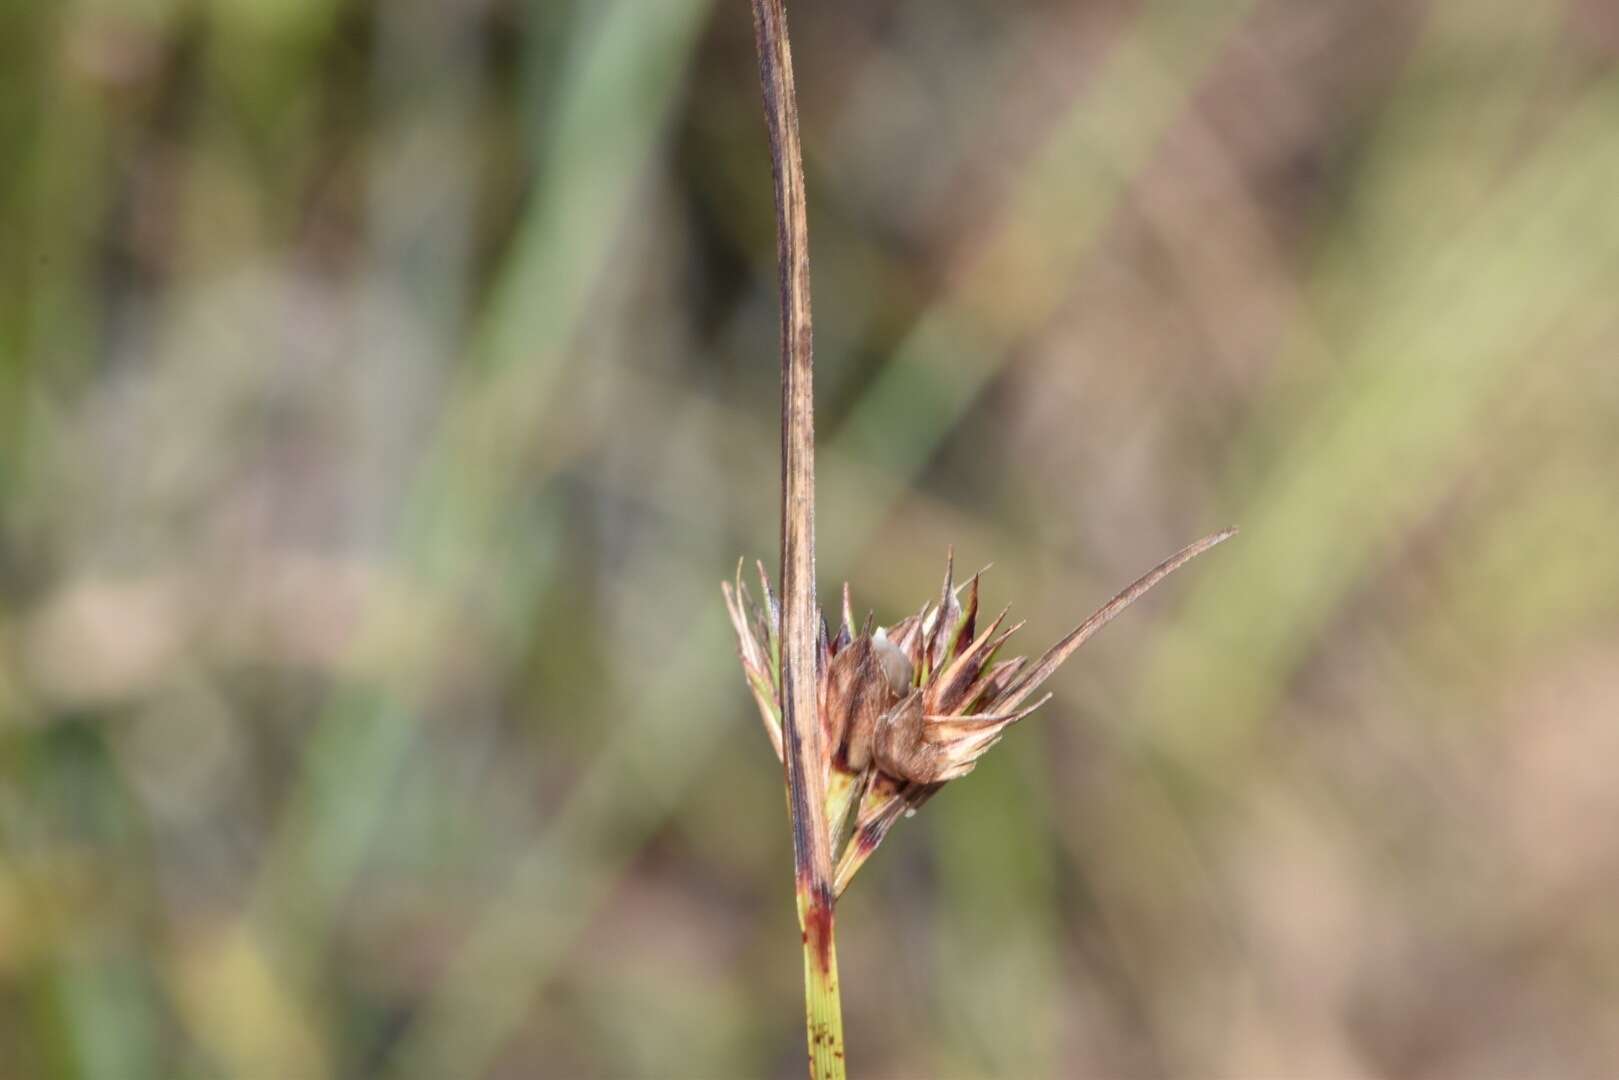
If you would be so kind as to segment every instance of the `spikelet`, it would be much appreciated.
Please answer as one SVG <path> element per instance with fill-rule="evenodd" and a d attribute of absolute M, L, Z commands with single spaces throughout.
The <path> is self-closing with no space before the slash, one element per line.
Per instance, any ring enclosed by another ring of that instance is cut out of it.
<path fill-rule="evenodd" d="M 826 816 L 840 894 L 897 820 L 923 803 L 947 782 L 964 777 L 1011 726 L 1038 709 L 1051 695 L 1033 698 L 1041 686 L 1094 633 L 1169 574 L 1236 532 L 1226 529 L 1189 545 L 1131 584 L 1033 662 L 1023 657 L 999 660 L 998 651 L 1023 623 L 1005 627 L 1006 609 L 979 629 L 980 572 L 958 588 L 949 557 L 939 598 L 891 627 L 854 626 L 848 585 L 844 585 L 840 626 L 835 634 L 821 622 L 818 697 L 826 769 Z M 737 639 L 739 658 L 778 760 L 782 755 L 781 727 L 779 607 L 762 564 L 758 568 L 762 598 L 757 603 L 742 581 L 740 562 L 735 581 L 721 586 Z"/>

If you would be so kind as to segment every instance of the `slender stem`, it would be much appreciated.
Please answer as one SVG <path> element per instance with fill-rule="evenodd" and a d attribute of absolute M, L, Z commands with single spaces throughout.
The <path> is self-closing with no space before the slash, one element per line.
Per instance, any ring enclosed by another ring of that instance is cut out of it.
<path fill-rule="evenodd" d="M 811 1077 L 815 1080 L 840 1080 L 845 1075 L 841 1014 L 835 952 L 831 850 L 825 815 L 826 760 L 817 708 L 817 608 L 815 590 L 814 509 L 813 360 L 807 216 L 792 64 L 783 0 L 751 0 L 772 165 L 777 223 L 782 385 L 782 685 L 784 761 L 794 844 L 796 893 L 805 954 L 806 1015 Z"/>
<path fill-rule="evenodd" d="M 805 896 L 800 892 L 800 908 L 803 925 L 806 983 L 806 1031 L 808 1040 L 810 1077 L 814 1080 L 845 1080 L 845 1065 L 840 993 L 834 936 L 833 905 L 804 907 Z"/>

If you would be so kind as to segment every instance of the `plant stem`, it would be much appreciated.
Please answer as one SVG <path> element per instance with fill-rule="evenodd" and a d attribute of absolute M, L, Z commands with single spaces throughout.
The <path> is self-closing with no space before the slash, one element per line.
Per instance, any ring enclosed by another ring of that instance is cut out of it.
<path fill-rule="evenodd" d="M 840 994 L 834 936 L 833 902 L 805 907 L 805 894 L 800 890 L 800 909 L 804 943 L 806 1000 L 806 1030 L 808 1041 L 810 1077 L 814 1080 L 844 1080 L 845 1066 Z"/>
<path fill-rule="evenodd" d="M 806 1018 L 811 1078 L 815 1080 L 841 1080 L 845 1075 L 841 1012 L 835 951 L 831 850 L 825 815 L 825 755 L 817 704 L 818 611 L 815 590 L 813 380 L 812 334 L 807 216 L 792 64 L 783 0 L 751 0 L 772 167 L 777 225 L 782 387 L 782 639 L 781 654 L 783 754 L 794 847 L 796 896 L 805 956 Z"/>

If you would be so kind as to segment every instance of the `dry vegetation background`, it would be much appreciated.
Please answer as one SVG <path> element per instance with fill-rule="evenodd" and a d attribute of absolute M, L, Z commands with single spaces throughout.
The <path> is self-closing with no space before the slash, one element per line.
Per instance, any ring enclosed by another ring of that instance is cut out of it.
<path fill-rule="evenodd" d="M 792 1077 L 802 1074 L 801 983 L 780 778 L 736 666 L 717 587 L 740 553 L 774 559 L 777 487 L 775 296 L 768 169 L 746 4 L 703 0 L 13 0 L 0 21 L 0 1076 L 97 1078 Z M 993 560 L 985 602 L 1015 602 L 1036 650 L 1181 542 L 1234 521 L 1245 530 L 1115 623 L 1055 680 L 1058 698 L 888 841 L 841 907 L 850 1058 L 863 1077 L 1604 1077 L 1619 1063 L 1619 20 L 1609 2 L 800 0 L 794 18 L 817 273 L 823 596 L 849 576 L 858 606 L 895 621 L 935 589 L 947 543 L 969 569 Z"/>

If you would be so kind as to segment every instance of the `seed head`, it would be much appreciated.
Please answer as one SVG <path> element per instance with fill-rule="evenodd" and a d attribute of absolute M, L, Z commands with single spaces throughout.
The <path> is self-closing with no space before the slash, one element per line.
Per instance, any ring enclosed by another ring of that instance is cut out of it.
<path fill-rule="evenodd" d="M 1023 624 L 1005 626 L 1005 609 L 984 627 L 978 627 L 981 570 L 962 586 L 955 585 L 950 556 L 938 599 L 890 627 L 854 626 L 848 585 L 844 585 L 841 624 L 833 636 L 822 619 L 817 666 L 820 720 L 824 737 L 828 821 L 840 893 L 896 820 L 922 804 L 945 783 L 968 774 L 1009 727 L 1038 709 L 1051 695 L 1028 701 L 1082 643 L 1141 595 L 1186 562 L 1235 533 L 1227 529 L 1189 545 L 1126 588 L 1035 661 L 999 658 L 1000 649 Z M 782 753 L 779 607 L 762 564 L 758 566 L 761 596 L 757 603 L 742 581 L 740 563 L 735 581 L 721 585 L 744 672 L 778 759 Z"/>

